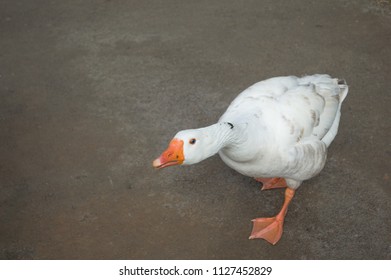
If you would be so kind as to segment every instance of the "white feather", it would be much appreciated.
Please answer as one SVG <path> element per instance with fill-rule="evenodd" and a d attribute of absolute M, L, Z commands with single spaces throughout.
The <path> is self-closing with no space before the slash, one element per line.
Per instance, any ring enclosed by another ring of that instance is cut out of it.
<path fill-rule="evenodd" d="M 311 178 L 320 172 L 324 166 L 327 155 L 327 149 L 337 134 L 340 117 L 341 105 L 347 94 L 348 90 L 346 83 L 332 78 L 328 75 L 313 75 L 300 78 L 294 76 L 284 77 L 277 77 L 256 83 L 238 95 L 232 102 L 217 124 L 204 128 L 179 132 L 175 137 L 184 140 L 185 146 L 185 164 L 195 163 L 218 152 L 223 161 L 232 168 L 245 175 L 253 177 L 282 177 L 286 179 L 288 186 L 294 189 L 298 187 L 302 181 Z M 187 140 L 194 137 L 200 138 L 196 145 L 187 145 Z"/>

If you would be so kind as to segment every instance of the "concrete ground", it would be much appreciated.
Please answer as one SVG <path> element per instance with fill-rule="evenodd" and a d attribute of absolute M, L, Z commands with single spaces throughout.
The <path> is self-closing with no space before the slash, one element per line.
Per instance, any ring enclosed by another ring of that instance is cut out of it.
<path fill-rule="evenodd" d="M 2 0 L 0 7 L 0 259 L 391 259 L 391 116 L 390 112 L 391 66 L 391 17 L 388 11 L 377 8 L 376 1 L 365 0 L 295 1 L 272 0 L 258 1 L 145 1 L 102 0 L 56 1 Z M 151 164 L 178 130 L 201 127 L 214 123 L 236 95 L 248 86 L 262 79 L 283 75 L 326 73 L 347 80 L 351 91 L 343 106 L 340 131 L 330 149 L 328 162 L 320 175 L 304 183 L 293 200 L 286 219 L 284 236 L 275 247 L 262 240 L 248 240 L 252 218 L 275 215 L 283 202 L 283 190 L 261 191 L 258 183 L 231 170 L 216 156 L 194 166 L 154 170 Z"/>

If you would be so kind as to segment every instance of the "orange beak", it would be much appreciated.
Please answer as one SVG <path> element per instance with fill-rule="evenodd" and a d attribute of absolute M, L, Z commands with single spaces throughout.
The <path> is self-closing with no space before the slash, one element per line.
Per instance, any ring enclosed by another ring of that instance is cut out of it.
<path fill-rule="evenodd" d="M 184 160 L 183 149 L 183 140 L 181 140 L 174 138 L 169 144 L 168 148 L 161 154 L 161 156 L 153 161 L 153 166 L 156 168 L 160 169 L 169 166 L 178 165 L 182 164 Z"/>

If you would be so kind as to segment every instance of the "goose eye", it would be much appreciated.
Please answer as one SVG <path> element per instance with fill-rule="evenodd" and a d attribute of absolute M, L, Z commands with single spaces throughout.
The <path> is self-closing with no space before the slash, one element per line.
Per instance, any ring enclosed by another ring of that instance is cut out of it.
<path fill-rule="evenodd" d="M 193 145 L 196 143 L 196 139 L 194 138 L 193 138 L 189 140 L 189 142 L 192 146 Z"/>

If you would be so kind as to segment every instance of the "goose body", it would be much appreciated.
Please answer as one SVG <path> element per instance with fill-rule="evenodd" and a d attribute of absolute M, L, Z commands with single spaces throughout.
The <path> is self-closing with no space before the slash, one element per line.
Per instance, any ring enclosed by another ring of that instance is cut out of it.
<path fill-rule="evenodd" d="M 227 122 L 238 124 L 243 140 L 240 146 L 233 147 L 227 146 L 219 151 L 222 160 L 230 167 L 245 175 L 253 177 L 281 177 L 294 180 L 299 182 L 311 178 L 320 172 L 326 162 L 326 150 L 335 137 L 338 129 L 341 104 L 347 93 L 347 86 L 338 84 L 338 80 L 326 75 L 315 75 L 300 78 L 292 76 L 272 78 L 255 84 L 244 91 L 234 100 L 218 122 Z M 296 182 L 293 188 L 298 187 Z"/>
<path fill-rule="evenodd" d="M 152 164 L 158 168 L 181 164 L 193 164 L 218 153 L 223 161 L 230 167 L 244 175 L 252 177 L 263 183 L 264 189 L 287 187 L 284 204 L 279 214 L 272 218 L 259 218 L 254 220 L 253 231 L 250 238 L 262 238 L 274 244 L 281 238 L 283 223 L 288 205 L 296 190 L 302 182 L 315 176 L 323 169 L 327 156 L 327 149 L 336 136 L 339 124 L 341 105 L 348 92 L 348 87 L 344 81 L 332 78 L 328 75 L 322 75 L 318 74 L 299 78 L 294 76 L 277 77 L 259 82 L 246 89 L 235 98 L 216 124 L 203 128 L 186 130 L 178 132 L 170 143 L 168 149 Z"/>

